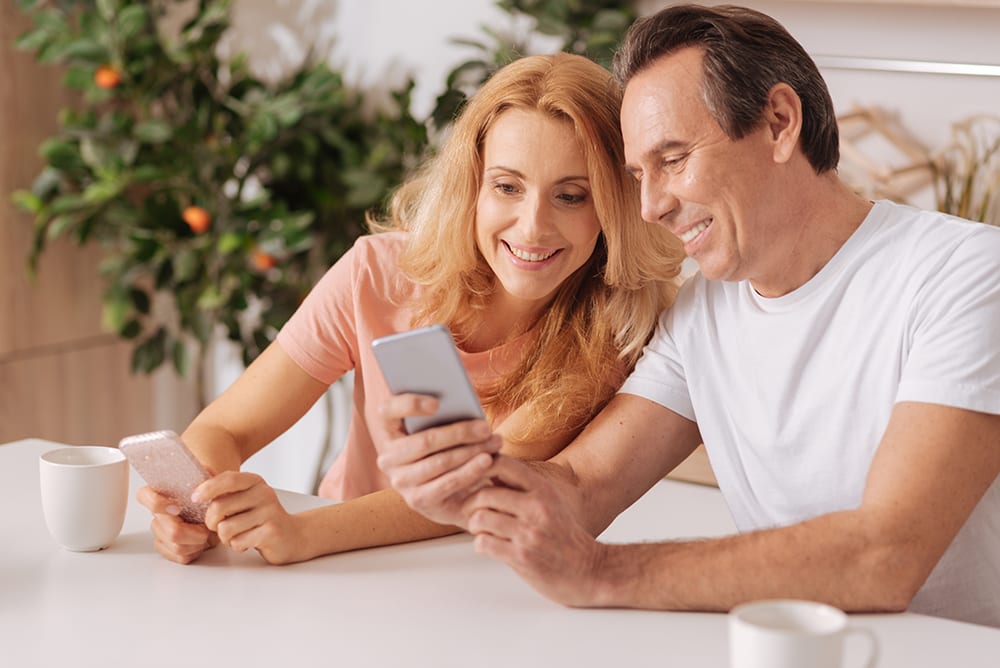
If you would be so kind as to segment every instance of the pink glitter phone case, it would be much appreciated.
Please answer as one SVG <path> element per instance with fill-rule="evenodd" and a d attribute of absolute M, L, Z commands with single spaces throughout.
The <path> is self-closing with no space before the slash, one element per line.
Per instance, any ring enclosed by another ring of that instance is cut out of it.
<path fill-rule="evenodd" d="M 119 448 L 129 461 L 132 466 L 152 489 L 174 500 L 180 508 L 179 517 L 188 523 L 204 523 L 207 504 L 196 504 L 190 497 L 196 487 L 210 476 L 207 471 L 184 444 L 176 432 L 165 430 L 126 437 L 120 441 Z"/>

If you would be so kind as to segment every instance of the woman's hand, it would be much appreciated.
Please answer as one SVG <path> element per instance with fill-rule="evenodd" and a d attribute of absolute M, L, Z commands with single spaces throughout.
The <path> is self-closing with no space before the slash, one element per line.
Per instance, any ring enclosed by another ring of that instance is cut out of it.
<path fill-rule="evenodd" d="M 154 537 L 154 546 L 159 553 L 169 560 L 183 564 L 188 564 L 196 560 L 208 549 L 218 544 L 218 537 L 204 525 L 187 523 L 178 517 L 180 509 L 171 499 L 156 492 L 147 485 L 137 491 L 136 499 L 153 513 L 153 519 L 151 523 L 151 531 Z"/>
<path fill-rule="evenodd" d="M 409 506 L 434 522 L 465 527 L 465 518 L 462 507 L 469 495 L 489 484 L 489 479 L 485 474 L 493 464 L 493 455 L 501 449 L 502 439 L 482 420 L 470 420 L 408 434 L 404 430 L 402 420 L 407 416 L 435 414 L 438 402 L 432 397 L 410 394 L 390 396 L 381 406 L 383 433 L 379 449 L 378 465 Z"/>
<path fill-rule="evenodd" d="M 285 510 L 278 500 L 276 492 L 259 475 L 247 472 L 227 471 L 204 482 L 195 489 L 192 499 L 198 502 L 208 503 L 205 522 L 207 530 L 217 534 L 219 542 L 239 552 L 254 549 L 270 564 L 283 564 L 306 560 L 314 556 L 308 553 L 308 540 L 299 520 Z"/>

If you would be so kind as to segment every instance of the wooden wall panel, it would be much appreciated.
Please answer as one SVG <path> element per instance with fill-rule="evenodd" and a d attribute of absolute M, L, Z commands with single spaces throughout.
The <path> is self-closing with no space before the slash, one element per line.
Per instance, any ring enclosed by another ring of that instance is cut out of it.
<path fill-rule="evenodd" d="M 24 267 L 32 236 L 31 218 L 15 211 L 9 200 L 11 191 L 29 186 L 43 164 L 37 154 L 39 143 L 57 129 L 57 112 L 71 101 L 61 84 L 62 73 L 55 68 L 36 64 L 32 54 L 15 50 L 11 43 L 31 25 L 12 2 L 1 2 L 0 7 L 0 135 L 0 443 L 32 436 L 75 443 L 115 443 L 125 434 L 159 428 L 182 429 L 195 413 L 189 381 L 178 381 L 168 371 L 153 378 L 129 375 L 130 345 L 101 330 L 101 295 L 104 289 L 97 267 L 102 253 L 98 247 L 80 248 L 65 240 L 55 244 L 43 255 L 36 282 L 29 281 Z"/>
<path fill-rule="evenodd" d="M 128 345 L 114 341 L 0 364 L 0 443 L 30 437 L 40 437 L 69 443 L 115 445 L 123 435 L 152 429 L 150 422 L 150 399 L 153 380 L 147 377 L 130 378 L 128 374 Z"/>

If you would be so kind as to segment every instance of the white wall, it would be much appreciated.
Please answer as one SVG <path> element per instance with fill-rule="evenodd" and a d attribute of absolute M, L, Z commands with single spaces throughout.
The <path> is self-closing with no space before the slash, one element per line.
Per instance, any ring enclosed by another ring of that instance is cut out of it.
<path fill-rule="evenodd" d="M 348 82 L 374 89 L 383 84 L 396 88 L 410 75 L 416 77 L 413 111 L 420 119 L 429 114 L 450 70 L 477 52 L 473 48 L 451 44 L 451 38 L 482 39 L 481 23 L 502 28 L 509 25 L 507 14 L 496 8 L 494 0 L 278 0 L 266 3 L 254 0 L 235 0 L 234 5 L 234 30 L 229 48 L 250 54 L 255 71 L 269 77 L 276 77 L 301 62 L 311 47 L 334 67 L 343 72 Z"/>

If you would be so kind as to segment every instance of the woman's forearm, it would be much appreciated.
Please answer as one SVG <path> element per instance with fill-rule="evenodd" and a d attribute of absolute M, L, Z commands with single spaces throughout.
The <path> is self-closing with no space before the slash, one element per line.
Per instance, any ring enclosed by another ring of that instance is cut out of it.
<path fill-rule="evenodd" d="M 393 490 L 382 490 L 343 503 L 314 509 L 297 515 L 305 538 L 298 562 L 325 555 L 358 549 L 416 541 L 458 533 L 461 529 L 432 522 L 407 506 L 401 496 Z"/>

